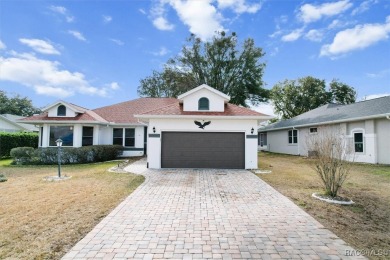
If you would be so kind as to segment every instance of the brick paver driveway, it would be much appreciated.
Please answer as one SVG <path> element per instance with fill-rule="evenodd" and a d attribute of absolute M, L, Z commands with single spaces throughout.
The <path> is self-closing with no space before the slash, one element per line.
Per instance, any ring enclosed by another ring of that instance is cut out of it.
<path fill-rule="evenodd" d="M 295 259 L 348 259 L 346 251 L 353 249 L 289 200 L 250 172 L 243 170 L 194 170 L 148 170 L 144 174 L 148 179 L 100 223 L 66 255 L 63 259 L 163 259 L 207 259 L 211 258 L 236 259 L 272 259 L 276 258 Z"/>

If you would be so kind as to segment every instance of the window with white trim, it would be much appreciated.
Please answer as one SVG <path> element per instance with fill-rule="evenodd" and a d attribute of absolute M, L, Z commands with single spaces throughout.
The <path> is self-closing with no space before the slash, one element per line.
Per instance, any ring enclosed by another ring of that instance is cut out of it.
<path fill-rule="evenodd" d="M 82 146 L 89 146 L 93 145 L 93 134 L 94 128 L 92 127 L 87 126 L 83 126 L 82 135 Z"/>
<path fill-rule="evenodd" d="M 297 144 L 298 142 L 298 131 L 294 129 L 295 130 L 289 130 L 288 133 L 288 143 L 291 144 Z"/>
<path fill-rule="evenodd" d="M 357 152 L 364 152 L 364 142 L 363 133 L 361 132 L 356 132 L 353 134 L 354 142 L 354 151 Z"/>
<path fill-rule="evenodd" d="M 64 105 L 60 105 L 59 107 L 58 105 L 57 112 L 57 116 L 66 116 L 66 107 Z"/>
<path fill-rule="evenodd" d="M 209 102 L 208 98 L 203 97 L 199 99 L 198 104 L 198 110 L 209 110 Z"/>
<path fill-rule="evenodd" d="M 316 134 L 317 132 L 317 127 L 314 127 L 309 129 L 310 134 Z"/>
<path fill-rule="evenodd" d="M 60 139 L 63 141 L 62 145 L 65 146 L 73 146 L 73 126 L 50 126 L 50 130 L 49 134 L 50 134 L 49 142 L 49 146 L 56 146 L 56 140 Z"/>
<path fill-rule="evenodd" d="M 113 131 L 113 144 L 116 145 L 121 145 L 127 147 L 134 147 L 135 145 L 135 129 L 133 128 L 114 128 Z"/>

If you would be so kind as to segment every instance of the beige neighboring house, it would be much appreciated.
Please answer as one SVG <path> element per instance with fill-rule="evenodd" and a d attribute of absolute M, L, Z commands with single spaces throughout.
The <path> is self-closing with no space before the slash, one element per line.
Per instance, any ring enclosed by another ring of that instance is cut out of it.
<path fill-rule="evenodd" d="M 20 116 L 8 114 L 1 114 L 0 117 L 0 132 L 39 132 L 39 128 L 34 125 L 22 123 L 18 122 L 18 120 L 25 118 L 24 116 Z"/>
<path fill-rule="evenodd" d="M 354 150 L 354 161 L 368 163 L 390 164 L 390 96 L 383 97 L 359 102 L 347 105 L 329 104 L 317 108 L 290 119 L 281 121 L 258 129 L 259 135 L 258 149 L 278 153 L 307 156 L 308 152 L 306 145 L 306 138 L 311 135 L 317 135 L 324 127 L 338 132 L 350 141 Z"/>

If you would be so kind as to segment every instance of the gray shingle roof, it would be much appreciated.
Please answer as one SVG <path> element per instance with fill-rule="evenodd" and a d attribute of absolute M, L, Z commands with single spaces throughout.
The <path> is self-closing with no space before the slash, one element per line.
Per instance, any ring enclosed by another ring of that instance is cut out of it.
<path fill-rule="evenodd" d="M 390 96 L 387 96 L 379 98 L 373 99 L 354 103 L 349 105 L 327 104 L 312 110 L 290 119 L 280 121 L 258 129 L 260 132 L 277 130 L 279 129 L 314 125 L 327 124 L 336 121 L 338 122 L 359 120 L 361 118 L 373 118 L 381 115 L 388 114 L 390 115 Z"/>
<path fill-rule="evenodd" d="M 21 116 L 9 114 L 1 114 L 0 116 L 4 118 L 10 122 L 14 123 L 14 124 L 19 126 L 21 128 L 28 131 L 39 131 L 39 129 L 33 125 L 26 124 L 22 123 L 20 123 L 17 121 L 26 117 L 22 116 Z"/>

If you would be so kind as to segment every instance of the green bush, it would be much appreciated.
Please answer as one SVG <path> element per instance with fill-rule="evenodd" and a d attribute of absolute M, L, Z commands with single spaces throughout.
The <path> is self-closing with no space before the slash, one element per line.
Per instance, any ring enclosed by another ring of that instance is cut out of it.
<path fill-rule="evenodd" d="M 4 175 L 5 174 L 0 174 L 0 182 L 4 182 L 8 180 L 7 179 Z"/>
<path fill-rule="evenodd" d="M 25 132 L 18 132 L 14 133 L 0 132 L 0 158 L 3 157 L 8 157 L 10 156 L 10 152 L 12 148 L 21 147 L 30 147 L 37 148 L 38 146 L 38 142 L 39 138 L 37 133 Z"/>
<path fill-rule="evenodd" d="M 71 164 L 84 163 L 99 162 L 111 160 L 115 159 L 123 152 L 123 147 L 119 145 L 97 145 L 93 146 L 89 146 L 76 148 L 68 147 L 61 147 L 61 164 Z M 58 164 L 58 147 L 50 147 L 48 148 L 38 148 L 35 154 L 37 159 L 32 163 L 43 164 Z"/>
<path fill-rule="evenodd" d="M 10 154 L 11 156 L 14 160 L 15 164 L 27 164 L 32 162 L 36 156 L 36 153 L 34 148 L 32 147 L 19 147 L 15 148 L 12 148 Z"/>

